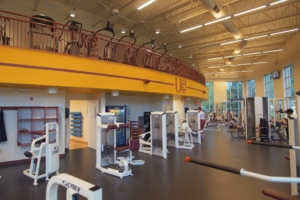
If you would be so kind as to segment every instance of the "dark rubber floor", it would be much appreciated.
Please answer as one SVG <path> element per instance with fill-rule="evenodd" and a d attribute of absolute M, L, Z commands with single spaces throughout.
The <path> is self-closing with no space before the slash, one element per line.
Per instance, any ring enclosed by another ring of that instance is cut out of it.
<path fill-rule="evenodd" d="M 96 152 L 88 148 L 73 150 L 66 154 L 66 158 L 60 160 L 60 172 L 69 174 L 102 187 L 104 200 L 127 200 L 131 199 L 136 200 L 145 200 L 150 199 L 161 200 L 165 199 L 180 200 L 200 199 L 207 200 L 251 200 L 270 199 L 262 194 L 262 190 L 268 187 L 280 190 L 284 192 L 290 192 L 290 184 L 278 183 L 272 183 L 241 176 L 190 163 L 186 163 L 184 159 L 187 156 L 205 161 L 237 168 L 244 168 L 249 171 L 276 176 L 289 176 L 289 162 L 283 158 L 288 152 L 288 150 L 279 148 L 250 145 L 243 139 L 232 139 L 230 135 L 224 130 L 221 132 L 207 131 L 202 145 L 197 145 L 192 151 L 188 150 L 169 148 L 168 158 L 164 159 L 160 157 L 151 156 L 141 153 L 134 153 L 137 159 L 141 159 L 145 160 L 145 166 L 131 166 L 134 176 L 128 177 L 121 179 L 107 174 L 103 174 L 95 168 L 95 162 Z M 47 182 L 42 180 L 38 186 L 32 186 L 33 180 L 23 175 L 23 170 L 29 167 L 29 164 L 23 164 L 14 166 L 0 167 L 0 173 L 3 179 L 0 179 L 0 200 L 43 200 L 45 197 Z M 59 199 L 65 199 L 65 189 L 59 188 Z"/>

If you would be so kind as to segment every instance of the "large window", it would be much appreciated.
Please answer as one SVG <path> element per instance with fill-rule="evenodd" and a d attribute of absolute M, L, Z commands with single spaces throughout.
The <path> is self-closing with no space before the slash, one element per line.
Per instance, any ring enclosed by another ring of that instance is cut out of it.
<path fill-rule="evenodd" d="M 236 114 L 239 114 L 241 109 L 241 99 L 243 98 L 242 83 L 242 82 L 238 81 L 240 82 L 228 82 L 226 83 L 227 91 L 227 109 L 229 112 L 232 111 L 236 112 Z"/>
<path fill-rule="evenodd" d="M 295 102 L 294 93 L 295 95 L 294 86 L 294 72 L 293 65 L 286 66 L 288 67 L 283 68 L 283 79 L 284 93 L 284 97 L 287 98 L 288 98 L 288 107 L 293 109 L 295 113 Z"/>
<path fill-rule="evenodd" d="M 214 96 L 213 91 L 214 93 L 213 88 L 213 82 L 206 82 L 206 86 L 208 89 L 208 101 L 202 103 L 202 105 L 203 111 L 208 112 L 213 112 L 214 110 Z"/>
<path fill-rule="evenodd" d="M 255 79 L 250 79 L 252 80 L 248 80 L 247 83 L 247 97 L 255 97 L 256 93 L 255 84 Z"/>
<path fill-rule="evenodd" d="M 274 89 L 273 78 L 272 73 L 265 75 L 264 78 L 264 83 L 265 97 L 274 98 Z"/>

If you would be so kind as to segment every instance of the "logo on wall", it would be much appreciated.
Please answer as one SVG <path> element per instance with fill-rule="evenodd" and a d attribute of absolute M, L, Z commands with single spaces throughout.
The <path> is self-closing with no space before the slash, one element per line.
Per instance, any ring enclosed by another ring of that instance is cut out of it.
<path fill-rule="evenodd" d="M 186 92 L 187 85 L 187 81 L 183 79 L 177 78 L 175 78 L 175 85 L 176 91 L 177 93 L 181 93 L 181 92 L 185 94 Z"/>

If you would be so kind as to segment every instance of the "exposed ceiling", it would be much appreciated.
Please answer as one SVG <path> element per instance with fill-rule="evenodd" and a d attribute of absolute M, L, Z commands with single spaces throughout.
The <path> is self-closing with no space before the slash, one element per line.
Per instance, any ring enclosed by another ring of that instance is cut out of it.
<path fill-rule="evenodd" d="M 116 8 L 120 10 L 120 14 L 126 9 L 126 16 L 121 14 L 117 24 L 129 30 L 134 30 L 136 37 L 156 38 L 156 43 L 160 45 L 167 43 L 168 53 L 192 65 L 197 66 L 203 72 L 219 72 L 221 68 L 207 68 L 210 66 L 223 66 L 225 71 L 251 69 L 251 65 L 243 65 L 240 67 L 227 66 L 230 64 L 243 64 L 263 61 L 267 54 L 262 53 L 248 56 L 241 56 L 229 59 L 208 60 L 206 59 L 233 55 L 235 50 L 242 46 L 240 54 L 244 54 L 279 49 L 291 38 L 300 31 L 288 32 L 271 36 L 270 34 L 296 28 L 300 28 L 300 0 L 193 0 L 157 0 L 148 6 L 141 10 L 137 10 L 136 7 L 147 0 L 54 0 L 83 10 L 93 14 L 93 15 L 99 21 L 107 19 L 112 16 L 112 10 Z M 225 17 L 228 16 L 227 22 L 222 21 L 183 33 L 180 33 L 180 31 L 215 20 L 220 17 Z M 275 2 L 280 2 L 280 3 L 238 16 L 228 17 L 238 13 L 269 4 Z M 242 41 L 225 45 L 220 45 L 221 43 L 234 41 L 238 39 L 250 38 L 256 36 L 266 35 L 270 35 L 269 36 L 246 41 Z M 232 25 L 241 34 L 240 38 L 234 36 L 225 25 L 230 20 Z M 221 9 L 222 16 L 218 17 L 216 11 L 207 8 L 207 4 L 216 5 Z M 159 35 L 154 34 L 156 29 L 162 30 Z M 178 48 L 178 44 L 182 44 L 182 48 Z M 129 7 L 133 9 L 128 13 Z M 121 30 L 114 30 L 117 32 Z"/>

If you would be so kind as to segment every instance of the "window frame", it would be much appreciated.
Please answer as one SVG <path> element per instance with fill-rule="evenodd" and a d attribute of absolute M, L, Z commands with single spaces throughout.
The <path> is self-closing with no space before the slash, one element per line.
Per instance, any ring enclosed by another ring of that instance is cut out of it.
<path fill-rule="evenodd" d="M 263 78 L 264 80 L 264 96 L 270 98 L 274 98 L 274 81 L 273 77 L 272 72 L 271 73 L 265 74 Z M 272 90 L 269 89 L 272 88 Z"/>
<path fill-rule="evenodd" d="M 256 80 L 254 79 L 249 79 L 251 80 L 247 80 L 247 97 L 255 97 L 256 93 Z M 254 92 L 252 89 L 250 89 L 254 87 Z"/>

